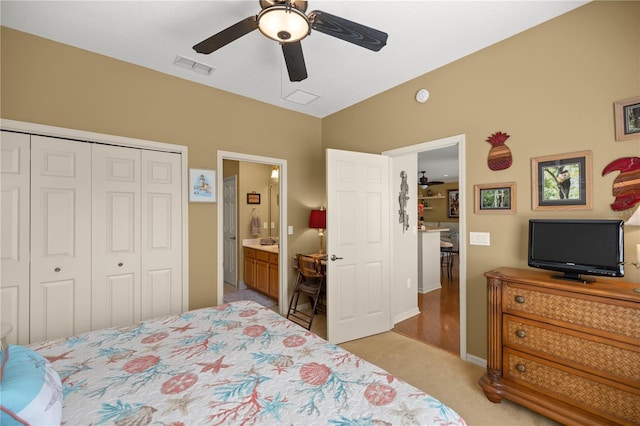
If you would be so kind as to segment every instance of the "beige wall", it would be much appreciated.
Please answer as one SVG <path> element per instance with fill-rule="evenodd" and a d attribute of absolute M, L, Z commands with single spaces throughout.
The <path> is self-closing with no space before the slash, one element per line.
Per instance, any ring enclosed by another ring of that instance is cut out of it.
<path fill-rule="evenodd" d="M 640 95 L 640 2 L 594 2 L 523 33 L 418 78 L 324 119 L 322 123 L 324 148 L 337 148 L 376 153 L 458 134 L 466 134 L 466 197 L 463 201 L 467 212 L 467 231 L 486 231 L 491 233 L 491 247 L 467 246 L 467 339 L 468 353 L 486 358 L 486 292 L 484 272 L 498 266 L 526 267 L 527 222 L 529 218 L 627 218 L 632 211 L 614 212 L 610 209 L 612 183 L 617 173 L 601 177 L 601 171 L 610 161 L 627 156 L 640 156 L 640 139 L 616 143 L 614 136 L 613 101 Z M 582 151 L 593 150 L 593 209 L 588 211 L 564 211 L 540 212 L 531 210 L 530 162 L 533 157 Z M 517 215 L 473 215 L 473 184 L 514 181 L 517 185 Z M 512 135 L 507 142 L 513 154 L 513 165 L 505 171 L 490 171 L 486 160 L 490 145 L 484 140 L 498 130 Z M 635 259 L 635 244 L 640 242 L 640 229 L 627 228 L 626 233 L 626 260 Z M 419 105 L 413 97 L 419 88 L 427 88 L 431 95 L 427 103 Z M 640 282 L 638 271 L 629 266 L 625 279 L 632 282 Z"/>
<path fill-rule="evenodd" d="M 217 149 L 287 159 L 289 171 L 288 217 L 296 232 L 289 239 L 289 254 L 316 249 L 317 237 L 308 227 L 308 210 L 321 204 L 325 198 L 323 147 L 372 152 L 379 152 L 462 133 L 466 134 L 467 196 L 462 202 L 469 213 L 467 231 L 491 231 L 491 247 L 467 246 L 468 262 L 467 303 L 468 353 L 486 358 L 486 293 L 483 272 L 499 265 L 526 266 L 526 222 L 531 217 L 552 217 L 626 218 L 631 212 L 611 212 L 611 187 L 615 174 L 600 177 L 603 167 L 616 158 L 640 155 L 640 141 L 615 142 L 611 104 L 617 100 L 640 95 L 640 2 L 595 2 L 321 120 L 285 110 L 2 27 L 1 118 L 158 141 L 189 146 L 189 167 L 215 168 Z M 530 158 L 539 156 L 585 150 L 593 150 L 593 209 L 589 211 L 533 212 L 530 207 Z M 216 303 L 216 209 L 214 204 L 191 204 L 189 209 L 190 241 L 190 308 L 196 308 Z M 473 215 L 473 183 L 517 182 L 517 215 Z M 499 129 L 512 135 L 507 142 L 515 158 L 512 168 L 494 173 L 485 164 L 490 145 L 484 140 Z M 640 229 L 626 231 L 627 259 L 635 256 L 635 244 L 640 242 Z M 425 105 L 414 102 L 415 92 L 425 86 L 432 95 Z M 638 270 L 627 269 L 627 281 L 640 282 Z"/>
<path fill-rule="evenodd" d="M 289 111 L 89 52 L 2 27 L 1 38 L 1 118 L 189 146 L 189 167 L 215 169 L 219 150 L 286 159 L 289 173 L 288 191 L 290 196 L 288 218 L 295 231 L 288 239 L 290 254 L 315 250 L 317 239 L 308 228 L 308 210 L 324 201 L 324 171 L 321 143 L 320 119 Z M 213 305 L 216 301 L 217 213 L 216 204 L 191 203 L 189 207 L 190 309 Z"/>

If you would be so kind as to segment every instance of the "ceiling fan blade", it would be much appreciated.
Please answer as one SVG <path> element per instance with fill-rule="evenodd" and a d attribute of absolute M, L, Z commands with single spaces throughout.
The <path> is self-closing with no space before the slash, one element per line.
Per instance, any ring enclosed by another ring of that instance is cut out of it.
<path fill-rule="evenodd" d="M 251 16 L 231 26 L 193 46 L 193 48 L 196 52 L 204 54 L 209 54 L 219 49 L 237 39 L 258 28 L 256 16 Z"/>
<path fill-rule="evenodd" d="M 389 34 L 322 11 L 316 10 L 309 13 L 309 18 L 312 23 L 312 29 L 319 31 L 373 51 L 378 51 L 385 46 Z"/>
<path fill-rule="evenodd" d="M 282 49 L 288 71 L 290 81 L 295 82 L 301 81 L 307 78 L 307 73 L 302 49 L 300 41 L 287 43 L 282 43 Z"/>

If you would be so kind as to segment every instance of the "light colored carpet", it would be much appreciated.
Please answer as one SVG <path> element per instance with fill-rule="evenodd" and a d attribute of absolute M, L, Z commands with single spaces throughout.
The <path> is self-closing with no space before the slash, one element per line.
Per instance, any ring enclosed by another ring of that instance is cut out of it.
<path fill-rule="evenodd" d="M 258 303 L 263 306 L 267 307 L 271 307 L 277 304 L 276 300 L 270 298 L 258 292 L 251 289 L 246 289 L 233 292 L 225 292 L 223 299 L 225 303 L 232 302 L 242 300 L 249 300 Z"/>
<path fill-rule="evenodd" d="M 441 349 L 431 346 L 394 332 L 387 332 L 381 334 L 341 344 L 343 348 L 381 367 L 396 376 L 437 398 L 458 412 L 470 426 L 499 426 L 528 426 L 559 425 L 551 420 L 528 409 L 506 400 L 498 404 L 490 402 L 483 393 L 478 382 L 486 370 L 476 365 L 463 361 L 459 358 Z"/>

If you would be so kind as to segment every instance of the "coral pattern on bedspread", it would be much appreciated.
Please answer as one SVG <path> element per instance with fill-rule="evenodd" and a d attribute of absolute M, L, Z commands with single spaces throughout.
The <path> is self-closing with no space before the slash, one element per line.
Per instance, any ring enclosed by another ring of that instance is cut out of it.
<path fill-rule="evenodd" d="M 320 424 L 343 425 L 391 424 L 398 425 L 443 425 L 464 424 L 463 419 L 453 410 L 438 400 L 375 366 L 287 320 L 276 313 L 253 302 L 241 301 L 144 322 L 130 327 L 105 329 L 55 341 L 30 345 L 49 360 L 60 376 L 63 384 L 63 424 L 172 425 L 227 425 Z"/>

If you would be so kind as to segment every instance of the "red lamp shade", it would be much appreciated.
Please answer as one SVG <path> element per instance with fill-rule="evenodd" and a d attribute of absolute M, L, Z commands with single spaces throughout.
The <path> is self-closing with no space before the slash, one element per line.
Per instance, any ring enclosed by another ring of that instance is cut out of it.
<path fill-rule="evenodd" d="M 322 229 L 326 229 L 326 210 L 311 210 L 309 222 L 309 228 Z"/>

